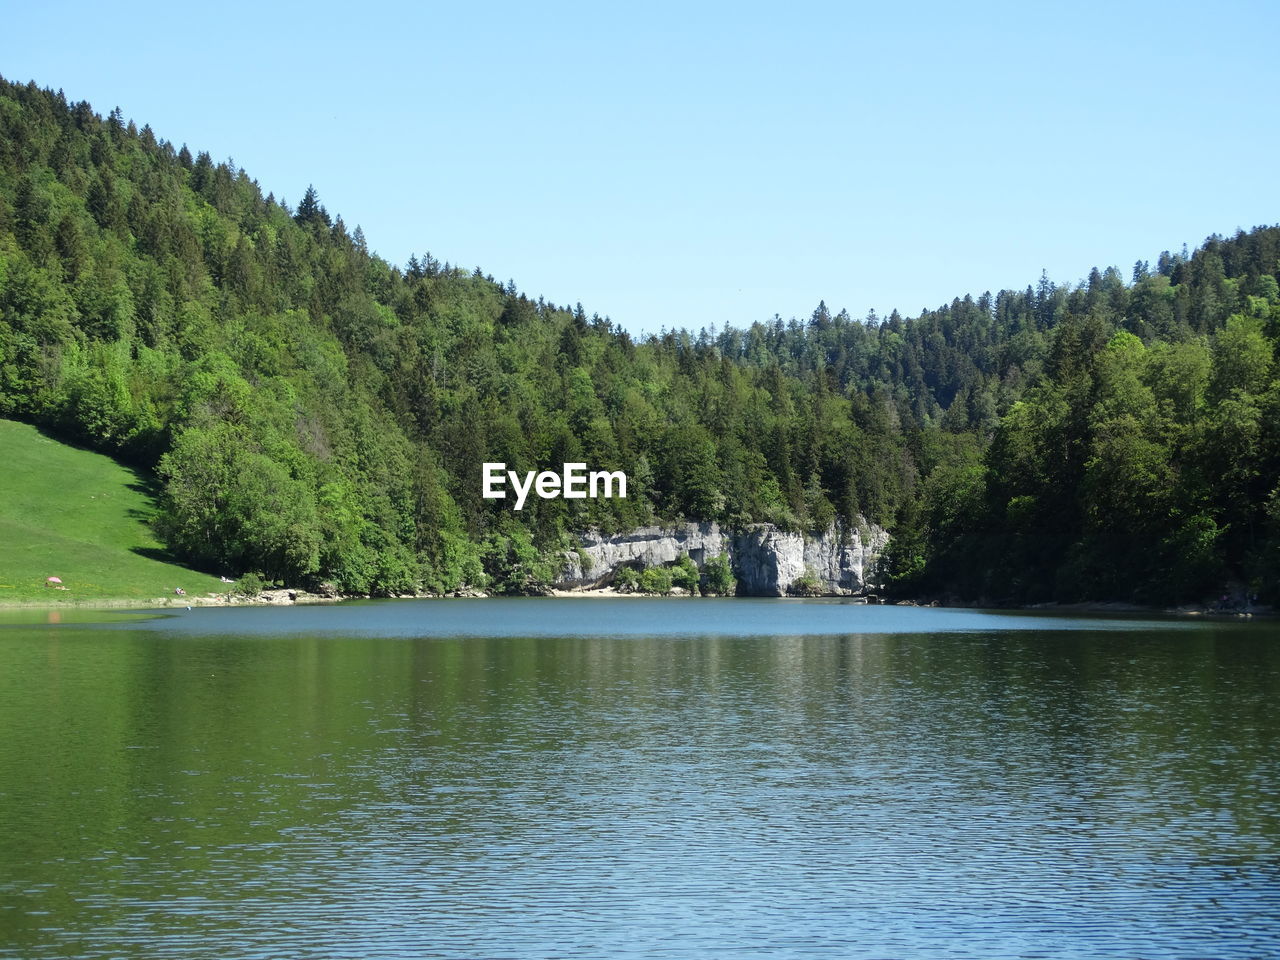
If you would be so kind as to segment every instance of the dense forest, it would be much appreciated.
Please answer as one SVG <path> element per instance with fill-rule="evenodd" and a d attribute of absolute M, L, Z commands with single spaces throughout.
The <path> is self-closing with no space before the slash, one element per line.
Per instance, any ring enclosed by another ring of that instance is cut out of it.
<path fill-rule="evenodd" d="M 575 531 L 687 519 L 817 530 L 876 521 L 895 534 L 883 575 L 899 594 L 1000 602 L 1095 599 L 1171 602 L 1241 588 L 1275 599 L 1280 578 L 1280 390 L 1274 349 L 1280 329 L 1280 227 L 1261 227 L 1119 270 L 1093 270 L 1084 282 L 966 296 L 922 315 L 854 318 L 820 304 L 808 318 L 636 338 L 599 315 L 525 295 L 514 284 L 422 254 L 397 267 L 372 254 L 361 230 L 330 214 L 310 187 L 294 208 L 264 190 L 241 168 L 163 141 L 151 130 L 46 89 L 0 81 L 0 412 L 129 461 L 156 476 L 162 507 L 161 534 L 174 554 L 213 571 L 384 594 L 476 586 L 513 593 L 539 588 Z M 480 464 L 491 460 L 527 470 L 574 461 L 629 473 L 627 499 L 531 500 L 522 512 L 481 497 Z"/>

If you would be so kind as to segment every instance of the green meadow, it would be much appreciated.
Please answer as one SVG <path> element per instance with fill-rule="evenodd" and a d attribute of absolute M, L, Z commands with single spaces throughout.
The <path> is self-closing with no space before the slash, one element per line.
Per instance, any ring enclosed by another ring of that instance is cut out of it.
<path fill-rule="evenodd" d="M 219 579 L 170 562 L 148 525 L 155 509 L 147 477 L 105 456 L 63 444 L 22 423 L 0 419 L 0 604 L 31 602 L 57 604 L 118 600 L 144 601 L 175 596 L 178 586 L 192 596 L 226 591 Z M 60 577 L 64 590 L 46 584 L 48 577 Z"/>

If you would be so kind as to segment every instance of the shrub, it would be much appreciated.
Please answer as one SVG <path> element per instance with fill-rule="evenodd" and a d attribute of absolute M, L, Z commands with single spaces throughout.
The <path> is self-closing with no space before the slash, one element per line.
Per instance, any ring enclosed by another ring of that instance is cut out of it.
<path fill-rule="evenodd" d="M 792 582 L 788 591 L 791 595 L 800 596 L 822 596 L 825 591 L 823 586 L 813 569 L 807 567 L 805 573 Z"/>
<path fill-rule="evenodd" d="M 243 575 L 234 583 L 229 592 L 237 596 L 252 598 L 257 596 L 267 589 L 268 584 L 258 573 L 250 572 Z"/>
<path fill-rule="evenodd" d="M 672 587 L 672 573 L 668 568 L 655 566 L 647 568 L 640 574 L 639 583 L 640 590 L 646 593 L 652 593 L 662 595 L 668 595 Z"/>
<path fill-rule="evenodd" d="M 698 591 L 700 577 L 698 569 L 694 561 L 687 555 L 683 555 L 671 571 L 671 581 L 673 586 L 680 587 L 695 595 Z"/>
<path fill-rule="evenodd" d="M 730 562 L 727 554 L 721 554 L 707 560 L 704 565 L 704 572 L 706 579 L 706 591 L 712 593 L 723 596 L 734 594 L 736 588 L 736 581 L 732 574 Z"/>

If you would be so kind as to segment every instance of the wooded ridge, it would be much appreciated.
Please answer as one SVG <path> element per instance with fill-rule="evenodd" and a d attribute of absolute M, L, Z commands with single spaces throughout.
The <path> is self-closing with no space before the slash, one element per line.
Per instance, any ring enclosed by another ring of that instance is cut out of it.
<path fill-rule="evenodd" d="M 218 574 L 256 573 L 300 587 L 328 580 L 351 592 L 529 591 L 549 582 L 576 534 L 688 521 L 811 532 L 875 522 L 893 534 L 883 573 L 897 593 L 1014 602 L 1093 599 L 1167 603 L 1237 589 L 1275 600 L 1280 574 L 1280 392 L 1274 354 L 1280 330 L 1280 228 L 1268 225 L 1119 269 L 1092 270 L 1085 281 L 965 296 L 915 317 L 851 317 L 820 302 L 808 318 L 637 337 L 582 307 L 551 304 L 486 275 L 421 254 L 398 267 L 373 254 L 361 230 L 330 214 L 310 187 L 294 207 L 263 191 L 244 169 L 167 142 L 114 111 L 105 118 L 60 93 L 0 80 L 0 416 L 21 419 L 153 471 L 163 485 L 161 536 L 173 553 Z M 482 495 L 481 464 L 506 463 L 516 472 L 573 462 L 627 474 L 626 498 L 528 498 L 521 510 Z"/>

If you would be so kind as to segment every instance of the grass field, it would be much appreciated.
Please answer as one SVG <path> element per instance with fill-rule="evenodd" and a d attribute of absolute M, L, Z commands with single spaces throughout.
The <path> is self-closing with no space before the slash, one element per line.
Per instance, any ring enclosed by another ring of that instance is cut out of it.
<path fill-rule="evenodd" d="M 147 523 L 156 510 L 146 477 L 105 456 L 70 446 L 49 438 L 30 425 L 0 419 L 0 603 L 34 603 L 61 604 L 116 600 L 137 601 L 173 597 L 178 586 L 193 596 L 227 590 L 219 579 L 164 560 L 164 552 Z M 58 590 L 45 584 L 48 577 L 60 577 L 66 589 Z"/>

